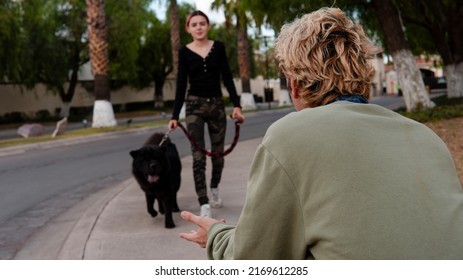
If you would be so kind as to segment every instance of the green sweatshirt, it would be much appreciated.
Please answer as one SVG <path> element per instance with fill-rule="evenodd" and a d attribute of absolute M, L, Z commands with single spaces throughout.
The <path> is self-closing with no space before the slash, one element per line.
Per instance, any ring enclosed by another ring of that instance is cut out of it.
<path fill-rule="evenodd" d="M 352 103 L 342 101 L 289 114 L 272 125 L 268 130 L 255 155 L 250 171 L 246 200 L 241 216 L 236 226 L 215 223 L 208 232 L 207 254 L 210 259 L 453 259 L 463 259 L 463 193 L 451 155 L 443 141 L 426 126 L 377 105 Z"/>

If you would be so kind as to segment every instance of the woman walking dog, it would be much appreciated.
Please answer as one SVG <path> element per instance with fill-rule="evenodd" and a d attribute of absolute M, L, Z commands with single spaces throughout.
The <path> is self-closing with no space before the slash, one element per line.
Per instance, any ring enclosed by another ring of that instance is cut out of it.
<path fill-rule="evenodd" d="M 224 44 L 218 41 L 208 40 L 210 25 L 207 15 L 200 11 L 193 11 L 186 19 L 186 30 L 192 37 L 193 41 L 179 50 L 179 58 L 176 93 L 172 118 L 167 126 L 171 131 L 177 128 L 181 108 L 186 102 L 186 122 L 188 131 L 194 141 L 201 146 L 205 147 L 204 132 L 205 123 L 207 124 L 211 145 L 211 153 L 221 153 L 224 149 L 226 126 L 226 112 L 221 90 L 221 76 L 234 107 L 232 117 L 243 123 L 245 118 L 241 111 L 240 101 L 235 88 L 231 71 L 228 62 Z M 212 170 L 210 186 L 212 196 L 210 200 L 208 196 L 205 171 L 206 171 L 206 153 L 192 145 L 193 169 L 195 188 L 200 206 L 200 216 L 211 217 L 210 207 L 222 207 L 222 201 L 219 195 L 218 188 L 224 166 L 224 157 L 211 157 L 212 163 Z M 185 95 L 188 81 L 190 86 L 185 100 Z"/>

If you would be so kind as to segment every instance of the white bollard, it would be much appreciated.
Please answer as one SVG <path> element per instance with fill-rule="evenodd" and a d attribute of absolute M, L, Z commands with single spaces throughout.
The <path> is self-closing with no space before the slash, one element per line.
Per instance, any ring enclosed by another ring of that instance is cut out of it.
<path fill-rule="evenodd" d="M 113 127 L 117 125 L 117 121 L 116 121 L 112 105 L 109 101 L 105 100 L 96 100 L 94 103 L 93 114 L 93 118 L 92 127 L 96 128 L 99 127 Z"/>
<path fill-rule="evenodd" d="M 292 104 L 288 90 L 282 89 L 281 91 L 280 89 L 279 106 L 287 106 Z"/>
<path fill-rule="evenodd" d="M 250 93 L 242 93 L 241 96 L 240 104 L 243 110 L 249 109 L 252 110 L 256 109 L 256 106 L 253 95 Z"/>
<path fill-rule="evenodd" d="M 179 114 L 179 120 L 183 120 L 182 119 L 184 120 L 186 117 L 186 110 L 185 103 L 184 103 Z"/>

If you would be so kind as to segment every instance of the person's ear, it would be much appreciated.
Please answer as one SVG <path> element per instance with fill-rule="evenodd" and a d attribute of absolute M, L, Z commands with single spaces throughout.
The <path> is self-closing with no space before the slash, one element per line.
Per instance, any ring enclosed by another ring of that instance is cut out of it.
<path fill-rule="evenodd" d="M 292 80 L 289 81 L 289 82 L 291 94 L 291 98 L 293 99 L 297 99 L 299 98 L 298 91 L 298 86 L 296 81 Z"/>

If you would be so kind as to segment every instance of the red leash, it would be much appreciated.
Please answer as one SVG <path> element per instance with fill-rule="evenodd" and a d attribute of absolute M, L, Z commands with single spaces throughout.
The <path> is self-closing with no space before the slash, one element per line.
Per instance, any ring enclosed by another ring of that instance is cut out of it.
<path fill-rule="evenodd" d="M 235 123 L 235 133 L 234 138 L 232 143 L 228 149 L 224 151 L 219 153 L 217 152 L 212 152 L 208 150 L 207 150 L 195 142 L 185 128 L 180 122 L 178 122 L 178 126 L 182 129 L 186 136 L 189 140 L 192 146 L 193 146 L 197 149 L 202 151 L 206 153 L 207 156 L 214 157 L 223 157 L 229 154 L 235 147 L 238 141 L 240 132 L 240 126 L 241 122 L 237 121 Z"/>

